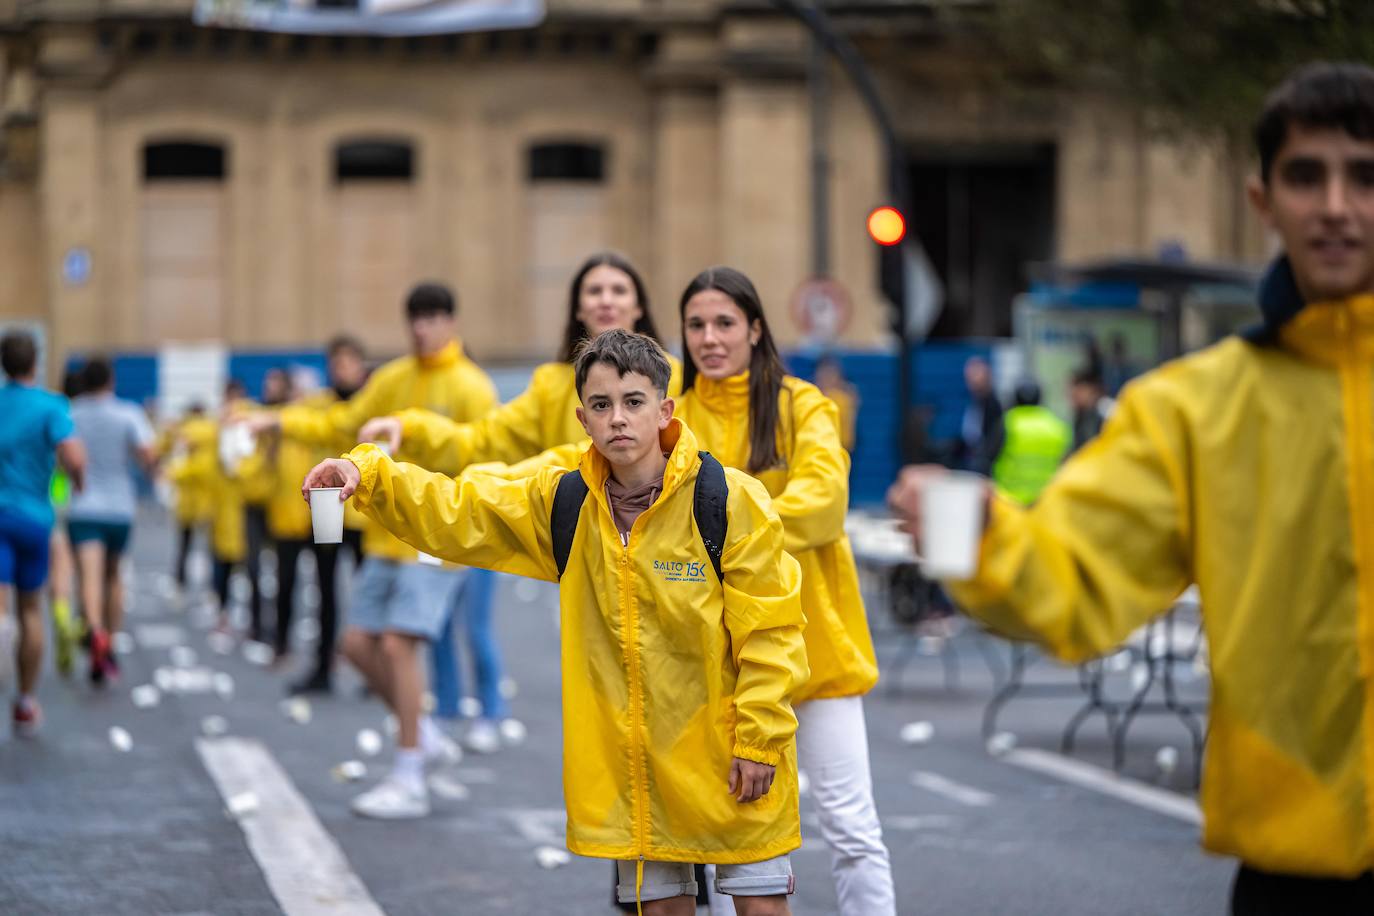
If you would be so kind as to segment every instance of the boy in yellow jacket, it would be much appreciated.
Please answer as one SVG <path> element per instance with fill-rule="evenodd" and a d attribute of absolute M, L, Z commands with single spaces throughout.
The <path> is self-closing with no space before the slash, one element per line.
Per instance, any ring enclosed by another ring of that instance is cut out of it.
<path fill-rule="evenodd" d="M 564 781 L 570 850 L 620 862 L 620 900 L 641 900 L 649 914 L 692 913 L 696 891 L 691 862 L 715 862 L 719 891 L 734 895 L 741 916 L 784 914 L 793 883 L 788 853 L 800 845 L 792 692 L 807 679 L 798 563 L 783 550 L 783 528 L 760 483 L 701 454 L 692 432 L 672 416 L 668 360 L 651 338 L 610 330 L 591 342 L 577 358 L 578 416 L 594 442 L 577 471 L 585 485 L 560 579 L 553 511 L 566 470 L 551 468 L 523 480 L 505 480 L 476 473 L 456 480 L 392 461 L 370 444 L 316 467 L 304 487 L 341 486 L 363 512 L 421 550 L 458 562 L 561 583 L 565 741 Z M 696 504 L 702 467 L 714 467 L 725 479 L 725 535 L 717 555 L 703 534 Z"/>
<path fill-rule="evenodd" d="M 1200 589 L 1213 686 L 1201 799 L 1204 847 L 1242 862 L 1232 890 L 1232 914 L 1374 913 L 1374 361 L 1374 70 L 1364 65 L 1317 63 L 1299 71 L 1272 95 L 1256 127 L 1260 170 L 1248 187 L 1252 202 L 1285 249 L 1266 274 L 1259 293 L 1263 325 L 1145 374 L 1129 383 L 1101 434 L 1072 457 L 1029 511 L 989 491 L 989 514 L 976 572 L 950 589 L 969 612 L 1014 637 L 1035 639 L 1067 660 L 1085 659 L 1109 651 L 1147 620 L 1165 611 L 1190 582 Z M 922 497 L 940 470 L 909 467 L 889 496 L 910 531 L 938 533 L 939 519 L 921 519 Z"/>

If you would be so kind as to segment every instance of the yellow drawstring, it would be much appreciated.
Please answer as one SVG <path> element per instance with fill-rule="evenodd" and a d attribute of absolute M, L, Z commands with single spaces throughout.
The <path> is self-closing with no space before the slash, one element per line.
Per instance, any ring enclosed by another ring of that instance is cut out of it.
<path fill-rule="evenodd" d="M 642 854 L 637 861 L 636 884 L 636 904 L 638 916 L 642 916 L 643 912 L 642 909 L 641 894 L 643 881 L 644 865 L 644 859 Z"/>

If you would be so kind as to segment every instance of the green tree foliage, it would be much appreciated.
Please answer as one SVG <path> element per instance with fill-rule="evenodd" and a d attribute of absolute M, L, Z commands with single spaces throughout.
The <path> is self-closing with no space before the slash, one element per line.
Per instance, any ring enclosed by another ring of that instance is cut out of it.
<path fill-rule="evenodd" d="M 1059 85 L 1112 93 L 1148 112 L 1155 127 L 1197 135 L 1223 134 L 1232 144 L 1243 141 L 1267 93 L 1295 67 L 1317 59 L 1374 61 L 1374 0 L 1001 0 L 995 8 L 996 32 L 1005 64 L 1024 76 L 1031 72 Z"/>

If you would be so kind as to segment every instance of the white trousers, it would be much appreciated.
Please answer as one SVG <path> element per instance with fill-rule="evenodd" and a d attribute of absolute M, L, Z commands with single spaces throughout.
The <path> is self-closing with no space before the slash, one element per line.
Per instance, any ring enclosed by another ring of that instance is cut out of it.
<path fill-rule="evenodd" d="M 810 785 L 810 796 L 817 806 L 822 837 L 831 849 L 833 878 L 841 916 L 895 916 L 895 897 L 888 851 L 882 840 L 882 832 L 873 797 L 865 721 L 861 696 L 809 701 L 794 707 L 799 723 L 796 740 L 799 769 L 806 772 Z M 711 916 L 733 913 L 730 899 L 711 894 Z M 798 876 L 800 883 L 808 880 L 805 874 Z"/>

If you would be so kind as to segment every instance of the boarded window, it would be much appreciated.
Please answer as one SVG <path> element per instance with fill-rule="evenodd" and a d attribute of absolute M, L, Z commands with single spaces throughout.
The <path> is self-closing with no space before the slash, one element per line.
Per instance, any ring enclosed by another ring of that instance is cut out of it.
<path fill-rule="evenodd" d="M 603 182 L 605 178 L 605 152 L 603 146 L 575 143 L 547 143 L 533 146 L 530 150 L 528 176 L 530 181 L 558 181 Z"/>

